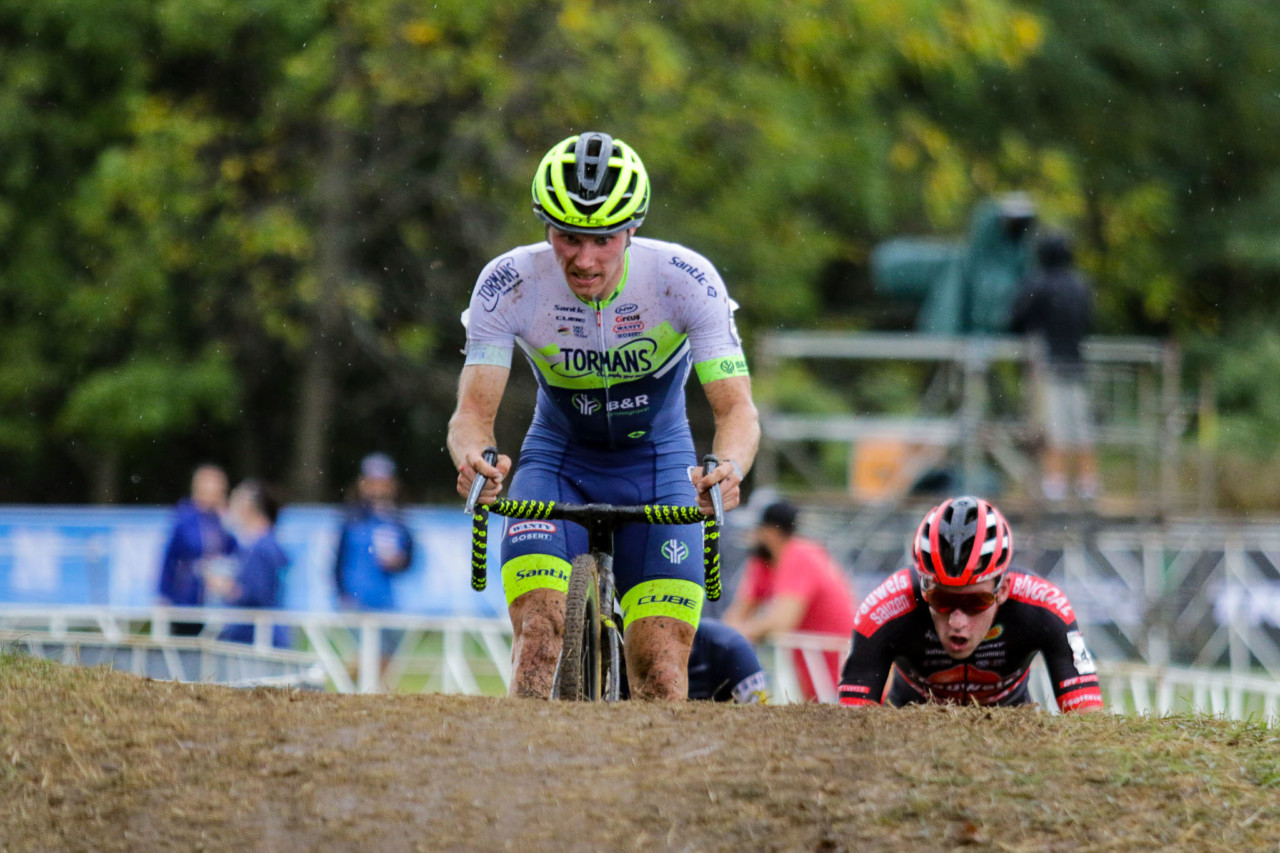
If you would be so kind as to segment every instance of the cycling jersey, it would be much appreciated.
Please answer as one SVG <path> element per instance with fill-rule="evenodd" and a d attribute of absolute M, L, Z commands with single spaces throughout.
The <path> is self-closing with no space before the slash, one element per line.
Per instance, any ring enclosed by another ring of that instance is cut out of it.
<path fill-rule="evenodd" d="M 752 704 L 764 702 L 767 698 L 768 678 L 752 646 L 739 632 L 717 620 L 707 618 L 701 621 L 695 635 L 688 663 L 688 699 L 695 700 Z M 620 689 L 621 698 L 626 699 L 630 697 L 624 664 Z"/>
<path fill-rule="evenodd" d="M 614 448 L 630 447 L 688 430 L 683 389 L 692 365 L 702 383 L 748 373 L 732 315 L 735 308 L 716 269 L 701 255 L 675 244 L 635 236 L 626 254 L 623 278 L 613 295 L 603 302 L 581 301 L 569 288 L 548 242 L 519 247 L 492 261 L 482 270 L 463 321 L 467 327 L 466 364 L 510 366 L 514 346 L 518 344 L 528 358 L 539 386 L 531 434 L 556 441 Z"/>
<path fill-rule="evenodd" d="M 570 290 L 548 242 L 519 247 L 489 263 L 479 277 L 463 322 L 467 325 L 466 364 L 509 367 L 516 344 L 524 351 L 538 383 L 537 403 L 509 491 L 510 498 L 624 504 L 661 503 L 693 506 L 697 498 L 687 472 L 696 462 L 683 389 L 692 367 L 703 383 L 749 374 L 733 319 L 734 304 L 714 267 L 702 256 L 676 244 L 634 236 L 626 253 L 623 279 L 608 300 L 582 301 Z M 696 525 L 626 525 L 616 533 L 614 573 L 626 623 L 648 616 L 671 616 L 697 626 L 703 600 L 701 527 Z M 574 523 L 508 523 L 502 542 L 503 579 L 508 602 L 534 589 L 566 590 L 571 556 L 586 550 L 586 532 Z"/>
<path fill-rule="evenodd" d="M 1008 600 L 1000 606 L 989 632 L 970 657 L 958 661 L 947 654 L 939 640 L 916 574 L 909 567 L 896 572 L 863 601 L 856 615 L 852 648 L 844 668 L 839 692 L 842 705 L 878 704 L 885 700 L 894 706 L 931 701 L 946 703 L 1010 706 L 1029 703 L 1028 679 L 1031 663 L 1038 652 L 1044 657 L 1060 710 L 1068 711 L 1103 707 L 1096 667 L 1078 627 L 1073 608 L 1064 593 L 1052 583 L 1027 571 L 1010 569 L 1004 581 L 1012 586 Z M 884 688 L 892 667 L 894 677 L 886 693 Z"/>

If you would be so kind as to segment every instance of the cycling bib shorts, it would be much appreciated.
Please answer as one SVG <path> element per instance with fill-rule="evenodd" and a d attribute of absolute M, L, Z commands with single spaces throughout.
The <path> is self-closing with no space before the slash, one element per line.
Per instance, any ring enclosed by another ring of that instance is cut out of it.
<path fill-rule="evenodd" d="M 531 435 L 526 441 L 508 494 L 512 499 L 626 505 L 651 503 L 690 506 L 697 502 L 688 471 L 696 456 L 688 437 L 621 454 L 546 441 Z M 670 616 L 697 627 L 703 602 L 702 525 L 627 524 L 618 529 L 614 537 L 614 574 L 625 626 L 646 616 Z M 506 520 L 501 543 L 504 588 L 509 604 L 522 594 L 541 588 L 567 591 L 571 558 L 588 550 L 587 530 L 572 522 Z"/>

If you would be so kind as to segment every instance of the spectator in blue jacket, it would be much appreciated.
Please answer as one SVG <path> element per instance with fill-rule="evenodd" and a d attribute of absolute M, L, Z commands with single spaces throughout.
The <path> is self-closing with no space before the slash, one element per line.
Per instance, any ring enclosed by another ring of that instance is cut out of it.
<path fill-rule="evenodd" d="M 176 517 L 163 557 L 158 586 L 162 603 L 177 606 L 202 606 L 205 602 L 204 573 L 212 562 L 227 558 L 236 551 L 236 542 L 224 527 L 221 517 L 226 505 L 228 484 L 225 472 L 217 465 L 203 464 L 193 473 L 190 498 L 179 501 Z M 176 622 L 171 625 L 171 633 L 181 636 L 194 636 L 201 632 L 204 624 L 195 622 Z"/>
<path fill-rule="evenodd" d="M 237 535 L 240 546 L 235 574 L 212 574 L 205 580 L 209 593 L 226 606 L 240 608 L 279 608 L 282 603 L 282 579 L 290 561 L 275 538 L 274 530 L 280 507 L 280 502 L 266 485 L 248 478 L 231 492 L 229 511 L 230 522 Z M 218 638 L 225 641 L 251 643 L 254 639 L 254 627 L 246 622 L 226 625 Z M 272 645 L 282 648 L 289 647 L 288 629 L 278 625 L 272 629 Z"/>
<path fill-rule="evenodd" d="M 398 486 L 394 461 L 383 453 L 373 453 L 362 460 L 357 487 L 357 500 L 349 506 L 339 537 L 335 567 L 335 581 L 340 606 L 347 609 L 392 610 L 395 606 L 392 578 L 407 569 L 412 561 L 414 544 L 411 534 L 403 522 L 396 501 Z"/>

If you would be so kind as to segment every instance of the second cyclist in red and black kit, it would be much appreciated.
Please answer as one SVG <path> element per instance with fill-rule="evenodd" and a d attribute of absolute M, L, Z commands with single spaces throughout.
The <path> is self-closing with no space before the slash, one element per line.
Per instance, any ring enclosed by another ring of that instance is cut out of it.
<path fill-rule="evenodd" d="M 1012 538 L 1009 525 L 995 506 L 979 498 L 965 496 L 942 502 L 925 516 L 912 543 L 913 566 L 896 572 L 863 601 L 856 614 L 851 651 L 843 670 L 839 692 L 842 705 L 889 704 L 896 706 L 927 702 L 1008 706 L 1031 703 L 1027 680 L 1036 653 L 1043 655 L 1061 711 L 1095 711 L 1103 707 L 1095 664 L 1086 646 L 1069 600 L 1057 586 L 1038 576 L 1011 566 Z"/>

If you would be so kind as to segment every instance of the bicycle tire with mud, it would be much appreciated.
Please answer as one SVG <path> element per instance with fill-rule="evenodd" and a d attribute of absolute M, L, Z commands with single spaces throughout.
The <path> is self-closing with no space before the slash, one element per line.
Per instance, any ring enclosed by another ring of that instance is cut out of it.
<path fill-rule="evenodd" d="M 580 555 L 573 561 L 566 598 L 566 613 L 563 644 L 553 686 L 553 697 L 573 701 L 597 701 L 600 697 L 600 626 L 596 561 L 589 555 Z"/>

